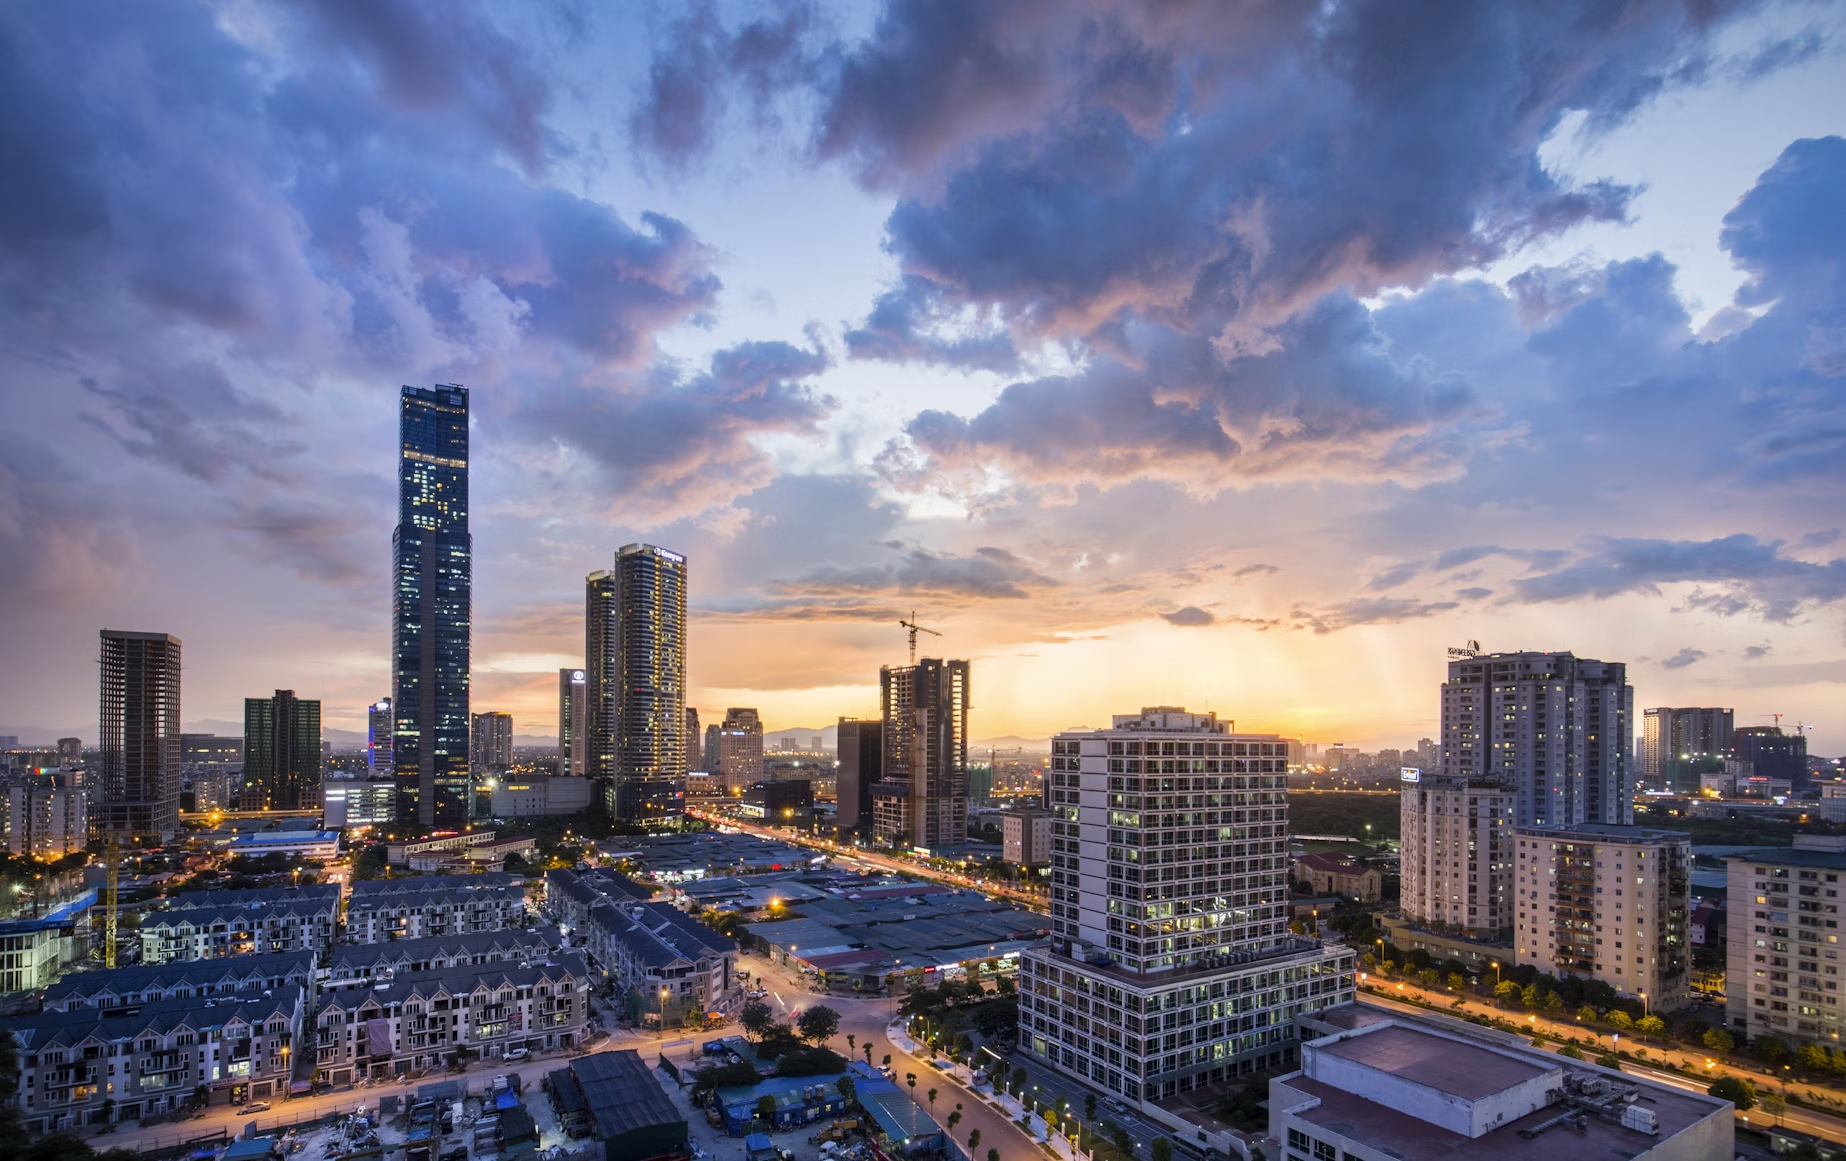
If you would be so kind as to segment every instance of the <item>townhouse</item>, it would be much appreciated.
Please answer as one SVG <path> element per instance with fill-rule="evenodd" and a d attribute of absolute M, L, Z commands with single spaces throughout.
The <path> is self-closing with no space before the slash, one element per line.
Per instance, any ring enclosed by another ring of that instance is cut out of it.
<path fill-rule="evenodd" d="M 507 962 L 543 961 L 560 945 L 561 938 L 555 926 L 528 930 L 490 931 L 413 940 L 402 940 L 338 946 L 328 955 L 319 976 L 325 986 L 336 987 L 403 974 Z"/>
<path fill-rule="evenodd" d="M 584 948 L 592 965 L 621 990 L 630 1019 L 669 1027 L 702 1022 L 708 1012 L 724 1009 L 734 1000 L 736 942 L 692 919 L 668 903 L 642 902 L 630 882 L 614 875 L 579 875 L 569 870 L 554 870 L 547 874 L 547 900 L 566 931 Z"/>
<path fill-rule="evenodd" d="M 475 875 L 432 876 L 412 879 L 370 880 L 354 884 L 347 908 L 347 941 L 364 944 L 406 939 L 413 940 L 523 927 L 527 916 L 523 880 L 500 872 Z"/>
<path fill-rule="evenodd" d="M 62 978 L 47 989 L 43 1002 L 43 1010 L 61 1012 L 82 1009 L 112 1009 L 175 1000 L 281 990 L 291 986 L 311 987 L 314 976 L 314 957 L 312 952 L 289 952 L 280 954 L 243 956 L 195 962 L 190 961 L 78 973 Z"/>

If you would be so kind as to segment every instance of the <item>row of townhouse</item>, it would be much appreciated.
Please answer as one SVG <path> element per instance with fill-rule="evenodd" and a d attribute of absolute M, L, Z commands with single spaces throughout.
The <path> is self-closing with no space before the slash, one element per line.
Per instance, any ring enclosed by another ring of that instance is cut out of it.
<path fill-rule="evenodd" d="M 407 939 L 413 940 L 524 927 L 526 914 L 523 881 L 501 872 L 475 875 L 428 876 L 423 878 L 363 881 L 354 885 L 347 906 L 346 937 L 349 942 L 364 944 Z"/>
<path fill-rule="evenodd" d="M 81 1125 L 126 1121 L 177 1110 L 202 1090 L 214 1102 L 261 1098 L 288 1091 L 289 1054 L 303 1028 L 308 1006 L 307 993 L 299 984 L 260 992 L 160 1000 L 125 1007 L 48 1010 L 29 1017 L 0 1020 L 0 1033 L 13 1035 L 21 1068 L 14 1099 L 22 1126 L 32 1135 L 69 1131 Z"/>
<path fill-rule="evenodd" d="M 316 1079 L 339 1085 L 369 1076 L 391 1076 L 422 1068 L 442 1067 L 467 1057 L 498 1058 L 513 1050 L 571 1049 L 581 1044 L 589 1016 L 589 974 L 580 954 L 560 953 L 545 962 L 467 966 L 400 975 L 390 981 L 328 990 L 316 1019 Z"/>
<path fill-rule="evenodd" d="M 672 1026 L 702 1022 L 707 1013 L 723 1010 L 734 1000 L 736 942 L 692 919 L 669 904 L 642 902 L 620 882 L 611 882 L 609 876 L 580 876 L 569 870 L 554 870 L 547 874 L 547 899 L 562 923 L 605 976 L 624 994 L 628 1015 L 633 1020 Z"/>
<path fill-rule="evenodd" d="M 311 952 L 288 952 L 83 972 L 65 976 L 45 990 L 43 1010 L 60 1012 L 81 1009 L 114 1009 L 163 1001 L 282 990 L 290 986 L 313 987 L 315 955 Z"/>
<path fill-rule="evenodd" d="M 337 883 L 299 887 L 187 892 L 168 897 L 162 910 L 147 915 L 140 925 L 141 963 L 155 965 L 178 961 L 299 951 L 321 952 L 332 945 L 338 933 L 340 892 Z"/>
<path fill-rule="evenodd" d="M 509 962 L 528 962 L 546 959 L 562 942 L 556 927 L 541 927 L 364 944 L 347 944 L 336 947 L 327 957 L 318 975 L 324 986 L 334 987 L 361 981 L 390 978 L 399 974 Z"/>

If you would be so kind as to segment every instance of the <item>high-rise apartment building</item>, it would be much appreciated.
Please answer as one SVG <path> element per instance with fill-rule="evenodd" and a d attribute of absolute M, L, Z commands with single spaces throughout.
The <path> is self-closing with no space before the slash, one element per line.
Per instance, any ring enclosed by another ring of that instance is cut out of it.
<path fill-rule="evenodd" d="M 884 754 L 880 781 L 872 787 L 874 834 L 879 841 L 928 848 L 967 842 L 967 732 L 970 698 L 968 661 L 924 658 L 911 667 L 881 667 L 881 699 Z"/>
<path fill-rule="evenodd" d="M 292 690 L 277 690 L 271 698 L 245 698 L 244 759 L 244 785 L 260 787 L 262 810 L 307 810 L 319 805 L 322 752 L 320 700 L 298 699 Z"/>
<path fill-rule="evenodd" d="M 1812 782 L 1807 760 L 1807 740 L 1804 734 L 1784 732 L 1779 726 L 1742 727 L 1733 732 L 1730 749 L 1733 761 L 1749 763 L 1749 769 L 1736 771 L 1748 777 L 1788 780 L 1792 788 L 1798 790 L 1806 788 Z"/>
<path fill-rule="evenodd" d="M 393 769 L 392 752 L 392 734 L 394 726 L 394 716 L 391 698 L 385 697 L 367 708 L 367 767 L 374 776 L 383 777 L 391 775 Z"/>
<path fill-rule="evenodd" d="M 591 775 L 603 779 L 604 804 L 612 817 L 634 820 L 676 814 L 682 804 L 686 751 L 685 719 L 687 562 L 684 556 L 656 546 L 636 543 L 617 550 L 612 571 L 591 573 L 586 582 L 586 664 L 593 708 L 590 724 Z"/>
<path fill-rule="evenodd" d="M 394 533 L 393 620 L 393 770 L 398 786 L 398 817 L 403 821 L 446 828 L 464 826 L 470 817 L 469 720 L 471 624 L 471 542 L 468 513 L 469 400 L 465 389 L 455 384 L 427 389 L 403 387 L 400 405 L 399 522 Z"/>
<path fill-rule="evenodd" d="M 1297 1059 L 1294 1016 L 1352 1001 L 1354 952 L 1288 934 L 1287 742 L 1275 735 L 1230 734 L 1227 722 L 1171 706 L 1114 717 L 1113 728 L 1063 733 L 1053 738 L 1050 778 L 1053 935 L 1050 944 L 1021 953 L 1020 1047 L 1051 1066 L 1136 1104 L 1163 1100 L 1260 1071 L 1287 1070 Z"/>
<path fill-rule="evenodd" d="M 1442 693 L 1442 772 L 1445 776 L 1495 784 L 1512 789 L 1517 825 L 1631 824 L 1635 780 L 1631 775 L 1633 690 L 1626 682 L 1625 665 L 1578 658 L 1569 653 L 1521 652 L 1474 655 L 1451 660 Z"/>
<path fill-rule="evenodd" d="M 90 807 L 90 825 L 97 836 L 113 835 L 127 841 L 144 838 L 162 842 L 176 834 L 181 783 L 180 708 L 182 664 L 180 639 L 167 634 L 109 630 L 101 630 L 100 769 Z"/>
<path fill-rule="evenodd" d="M 84 850 L 89 840 L 87 791 L 81 787 L 68 785 L 56 774 L 21 775 L 0 781 L 0 844 L 10 854 L 47 859 L 53 859 Z"/>
<path fill-rule="evenodd" d="M 1401 867 L 1401 910 L 1413 921 L 1462 929 L 1472 936 L 1492 939 L 1510 931 L 1513 926 L 1510 886 L 1513 867 L 1513 793 L 1497 784 L 1425 774 L 1415 768 L 1405 770 L 1400 803 Z"/>
<path fill-rule="evenodd" d="M 66 766 L 76 765 L 82 762 L 83 756 L 81 739 L 74 737 L 58 738 L 56 745 L 59 764 Z"/>
<path fill-rule="evenodd" d="M 1697 790 L 1697 777 L 1678 765 L 1700 757 L 1723 756 L 1730 750 L 1734 725 L 1734 710 L 1711 708 L 1663 708 L 1646 709 L 1643 718 L 1640 777 L 1644 785 L 1659 789 Z M 1677 769 L 1684 771 L 1679 778 L 1673 777 Z"/>
<path fill-rule="evenodd" d="M 1846 1030 L 1846 997 L 1840 941 L 1841 892 L 1846 889 L 1846 836 L 1796 834 L 1792 847 L 1753 850 L 1725 856 L 1728 893 L 1726 992 L 1727 1022 L 1732 1031 L 1752 1039 L 1767 1035 L 1800 1042 L 1813 1042 L 1837 1049 Z"/>
<path fill-rule="evenodd" d="M 1517 961 L 1558 977 L 1573 976 L 1602 980 L 1626 996 L 1645 996 L 1651 1008 L 1667 1012 L 1688 1002 L 1690 977 L 1689 910 L 1691 856 L 1689 833 L 1623 825 L 1584 824 L 1515 828 L 1515 937 Z"/>
<path fill-rule="evenodd" d="M 685 722 L 686 770 L 691 771 L 704 769 L 703 745 L 697 708 L 688 706 L 685 711 L 686 717 Z"/>
<path fill-rule="evenodd" d="M 1003 858 L 1006 862 L 1025 868 L 1045 866 L 1050 862 L 1052 818 L 1047 812 L 1034 810 L 1007 811 L 1002 819 L 1002 838 Z"/>
<path fill-rule="evenodd" d="M 725 792 L 735 796 L 764 777 L 764 743 L 762 723 L 756 709 L 747 707 L 729 707 L 717 728 L 716 745 L 716 772 L 721 778 Z"/>
<path fill-rule="evenodd" d="M 881 779 L 883 754 L 883 722 L 841 717 L 837 729 L 836 819 L 838 830 L 842 835 L 870 824 L 872 820 L 871 788 Z"/>
<path fill-rule="evenodd" d="M 478 771 L 501 771 L 513 764 L 513 719 L 509 713 L 497 711 L 473 714 L 471 733 L 471 764 Z"/>
<path fill-rule="evenodd" d="M 559 755 L 558 773 L 563 776 L 586 777 L 589 771 L 588 754 L 589 723 L 591 708 L 586 670 L 579 668 L 559 669 L 559 713 L 558 717 Z"/>

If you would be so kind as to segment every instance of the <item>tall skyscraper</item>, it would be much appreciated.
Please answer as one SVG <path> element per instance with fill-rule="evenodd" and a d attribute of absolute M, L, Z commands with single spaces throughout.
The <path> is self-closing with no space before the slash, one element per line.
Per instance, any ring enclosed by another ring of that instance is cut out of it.
<path fill-rule="evenodd" d="M 746 707 L 732 707 L 727 709 L 717 735 L 717 772 L 721 777 L 726 792 L 735 795 L 764 777 L 764 744 L 762 723 L 756 709 Z"/>
<path fill-rule="evenodd" d="M 1730 749 L 1734 723 L 1734 710 L 1710 708 L 1653 708 L 1644 712 L 1640 775 L 1643 783 L 1654 788 L 1698 789 L 1698 779 L 1689 764 L 1697 758 L 1710 756 L 1721 757 Z"/>
<path fill-rule="evenodd" d="M 297 698 L 292 690 L 277 690 L 271 698 L 245 698 L 244 731 L 244 783 L 261 787 L 262 810 L 297 810 L 318 807 L 321 776 L 321 702 Z"/>
<path fill-rule="evenodd" d="M 368 707 L 367 714 L 368 733 L 367 752 L 368 769 L 374 776 L 381 777 L 390 775 L 393 769 L 392 752 L 392 736 L 394 725 L 392 698 L 386 697 Z"/>
<path fill-rule="evenodd" d="M 636 543 L 617 550 L 612 571 L 592 573 L 587 580 L 586 657 L 593 704 L 590 747 L 594 776 L 604 779 L 604 805 L 612 817 L 634 820 L 671 815 L 680 809 L 686 756 L 685 711 L 687 567 L 684 556 L 652 545 Z"/>
<path fill-rule="evenodd" d="M 394 534 L 393 645 L 393 768 L 398 786 L 399 821 L 446 828 L 462 827 L 470 818 L 469 709 L 471 622 L 471 539 L 468 520 L 468 393 L 456 384 L 427 389 L 403 387 L 400 409 L 399 522 Z"/>
<path fill-rule="evenodd" d="M 1261 1071 L 1288 1071 L 1299 1050 L 1291 1017 L 1353 1000 L 1354 951 L 1288 934 L 1287 742 L 1276 735 L 1233 735 L 1215 715 L 1151 706 L 1134 715 L 1116 716 L 1110 729 L 1066 732 L 1053 738 L 1050 772 L 1052 940 L 1021 953 L 1019 1047 L 1048 1065 L 1115 1093 L 1131 1104 L 1158 1101 Z"/>
<path fill-rule="evenodd" d="M 1578 658 L 1569 653 L 1523 652 L 1466 656 L 1452 660 L 1442 692 L 1442 775 L 1501 786 L 1514 792 L 1515 825 L 1632 824 L 1635 780 L 1629 767 L 1633 750 L 1633 689 L 1626 682 L 1624 664 Z"/>
<path fill-rule="evenodd" d="M 703 749 L 698 710 L 694 707 L 687 706 L 685 712 L 685 722 L 686 770 L 691 771 L 704 769 Z"/>
<path fill-rule="evenodd" d="M 90 825 L 98 837 L 111 834 L 130 842 L 142 838 L 163 842 L 177 833 L 181 772 L 181 641 L 168 634 L 106 630 L 101 630 L 100 776 L 94 780 L 95 801 L 90 804 Z"/>
<path fill-rule="evenodd" d="M 882 731 L 884 748 L 882 779 L 872 789 L 875 836 L 881 841 L 931 848 L 967 842 L 967 730 L 969 703 L 969 662 L 926 658 L 909 667 L 882 667 L 881 676 Z"/>
<path fill-rule="evenodd" d="M 882 722 L 841 717 L 838 724 L 836 793 L 838 829 L 842 835 L 872 822 L 871 788 L 881 779 L 883 753 Z"/>
<path fill-rule="evenodd" d="M 512 751 L 513 721 L 511 714 L 501 711 L 488 711 L 472 715 L 471 739 L 471 764 L 480 770 L 502 770 L 511 766 L 513 761 Z"/>
<path fill-rule="evenodd" d="M 586 670 L 579 668 L 559 669 L 559 775 L 582 777 L 588 774 L 588 724 L 590 709 Z"/>

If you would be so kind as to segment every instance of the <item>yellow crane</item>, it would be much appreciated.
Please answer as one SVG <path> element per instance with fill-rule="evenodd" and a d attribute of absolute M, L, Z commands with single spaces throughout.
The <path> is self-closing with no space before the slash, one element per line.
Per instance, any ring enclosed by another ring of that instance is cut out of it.
<path fill-rule="evenodd" d="M 913 668 L 916 663 L 917 632 L 922 632 L 937 636 L 943 636 L 940 632 L 924 627 L 914 622 L 915 614 L 913 610 L 912 619 L 899 619 L 899 625 L 908 629 L 909 657 L 909 663 Z"/>
<path fill-rule="evenodd" d="M 118 836 L 111 834 L 106 838 L 104 852 L 106 871 L 105 922 L 105 966 L 112 969 L 117 966 L 117 943 L 120 863 L 121 853 Z"/>

